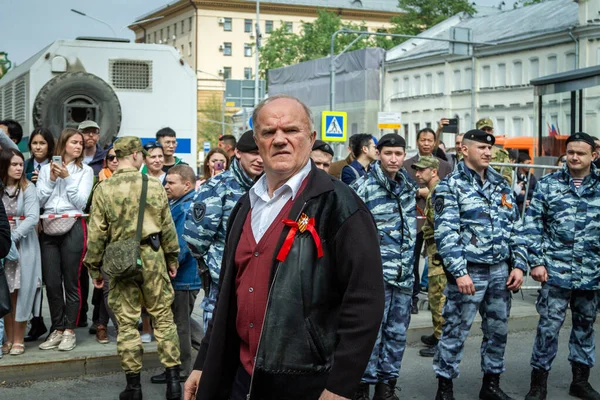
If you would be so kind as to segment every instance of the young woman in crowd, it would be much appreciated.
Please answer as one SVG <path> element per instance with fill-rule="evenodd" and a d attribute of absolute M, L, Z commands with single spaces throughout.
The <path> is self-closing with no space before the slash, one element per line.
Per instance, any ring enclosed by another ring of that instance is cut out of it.
<path fill-rule="evenodd" d="M 32 157 L 26 160 L 25 165 L 25 173 L 28 180 L 36 184 L 39 172 L 42 166 L 48 164 L 54 151 L 55 143 L 51 131 L 45 128 L 36 128 L 31 134 L 29 140 L 28 147 Z"/>
<path fill-rule="evenodd" d="M 75 217 L 63 218 L 43 219 L 40 240 L 42 256 L 42 268 L 54 331 L 50 335 L 45 342 L 39 346 L 41 350 L 56 349 L 67 351 L 72 350 L 76 344 L 75 329 L 82 302 L 88 299 L 81 299 L 79 278 L 86 244 L 86 228 L 84 219 Z M 61 132 L 54 155 L 50 163 L 41 168 L 38 179 L 37 192 L 40 204 L 45 214 L 82 214 L 93 185 L 93 170 L 83 163 L 83 135 L 77 129 L 67 128 Z"/>
<path fill-rule="evenodd" d="M 9 149 L 0 152 L 0 178 L 5 187 L 2 197 L 7 216 L 15 218 L 10 222 L 12 239 L 17 247 L 19 256 L 16 261 L 5 260 L 5 271 L 11 294 L 12 308 L 12 313 L 5 317 L 5 324 L 7 340 L 3 348 L 3 353 L 9 353 L 13 355 L 20 355 L 24 353 L 24 340 L 26 325 L 32 310 L 40 310 L 42 274 L 39 243 L 37 233 L 35 228 L 38 222 L 40 209 L 35 186 L 26 179 L 24 172 L 24 156 L 17 150 Z M 18 219 L 21 215 L 24 219 Z"/>
<path fill-rule="evenodd" d="M 118 159 L 116 158 L 116 154 L 113 148 L 111 147 L 106 154 L 104 164 L 104 168 L 100 172 L 98 176 L 100 182 L 110 177 L 118 167 Z"/>
<path fill-rule="evenodd" d="M 207 180 L 214 176 L 219 174 L 223 172 L 229 168 L 229 160 L 226 153 L 223 149 L 219 148 L 212 148 L 209 152 L 205 158 L 204 166 L 203 171 L 203 178 L 196 184 L 197 188 Z"/>
<path fill-rule="evenodd" d="M 147 174 L 160 180 L 164 185 L 166 174 L 163 170 L 164 162 L 164 153 L 162 145 L 158 142 L 150 142 L 146 144 L 145 143 L 144 148 L 149 154 L 148 156 L 145 156 L 145 162 L 147 169 Z"/>

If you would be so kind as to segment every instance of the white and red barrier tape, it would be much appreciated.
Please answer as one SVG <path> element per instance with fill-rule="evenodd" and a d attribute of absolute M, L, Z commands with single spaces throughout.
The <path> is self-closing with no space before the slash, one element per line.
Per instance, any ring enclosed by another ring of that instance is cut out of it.
<path fill-rule="evenodd" d="M 40 215 L 39 218 L 42 219 L 50 219 L 71 218 L 86 217 L 90 215 L 88 214 L 84 214 L 78 213 L 80 214 L 52 214 Z M 26 219 L 26 216 L 8 216 L 8 221 L 22 220 Z"/>

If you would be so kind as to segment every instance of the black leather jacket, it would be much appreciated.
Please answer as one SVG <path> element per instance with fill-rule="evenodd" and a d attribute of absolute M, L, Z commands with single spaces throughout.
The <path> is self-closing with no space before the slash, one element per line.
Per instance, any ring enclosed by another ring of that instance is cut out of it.
<path fill-rule="evenodd" d="M 365 205 L 345 184 L 312 166 L 306 187 L 295 200 L 289 218 L 296 221 L 302 212 L 315 219 L 316 228 L 322 243 L 324 255 L 318 259 L 314 240 L 308 231 L 297 234 L 290 252 L 283 263 L 276 262 L 274 254 L 270 278 L 271 288 L 253 376 L 251 399 L 317 399 L 324 389 L 350 398 L 365 369 L 381 323 L 384 302 L 382 269 L 375 224 Z M 239 363 L 239 341 L 235 325 L 237 307 L 235 295 L 235 248 L 250 206 L 248 195 L 241 198 L 231 215 L 220 280 L 221 286 L 216 310 L 194 367 L 203 371 L 197 399 L 226 399 Z M 289 229 L 285 227 L 278 244 L 276 255 Z"/>

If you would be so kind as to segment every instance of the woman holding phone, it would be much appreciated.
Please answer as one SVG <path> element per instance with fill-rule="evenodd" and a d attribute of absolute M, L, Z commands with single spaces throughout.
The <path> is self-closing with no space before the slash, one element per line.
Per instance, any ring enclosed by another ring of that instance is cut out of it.
<path fill-rule="evenodd" d="M 36 128 L 31 134 L 29 140 L 28 147 L 32 157 L 26 160 L 25 165 L 25 170 L 26 178 L 33 183 L 36 184 L 41 167 L 49 163 L 52 155 L 54 151 L 55 143 L 52 133 L 47 128 Z"/>
<path fill-rule="evenodd" d="M 223 172 L 229 168 L 229 161 L 226 153 L 223 149 L 219 148 L 214 148 L 206 155 L 203 171 L 203 179 L 199 182 L 197 186 L 201 185 L 207 180 Z"/>
<path fill-rule="evenodd" d="M 40 238 L 42 261 L 42 269 L 54 331 L 50 335 L 39 347 L 43 350 L 56 349 L 68 352 L 76 347 L 75 330 L 82 302 L 88 300 L 80 297 L 80 272 L 86 248 L 86 231 L 85 220 L 79 217 L 57 218 L 43 218 L 49 214 L 70 215 L 82 214 L 92 189 L 94 177 L 93 170 L 82 162 L 83 156 L 84 139 L 82 133 L 75 129 L 67 128 L 62 131 L 57 143 L 55 152 L 50 163 L 42 167 L 39 173 L 37 188 L 37 195 L 44 214 L 42 217 L 42 232 Z"/>

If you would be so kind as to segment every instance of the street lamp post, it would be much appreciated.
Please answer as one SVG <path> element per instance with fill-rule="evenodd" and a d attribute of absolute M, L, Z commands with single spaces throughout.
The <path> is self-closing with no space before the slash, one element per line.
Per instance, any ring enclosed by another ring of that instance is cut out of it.
<path fill-rule="evenodd" d="M 117 37 L 116 31 L 114 29 L 111 25 L 104 21 L 84 13 L 81 11 L 73 9 L 71 9 L 71 11 L 82 16 L 90 18 L 107 26 L 111 29 L 112 32 L 114 37 Z"/>
<path fill-rule="evenodd" d="M 260 22 L 260 0 L 256 0 L 256 22 L 255 26 L 256 34 L 255 59 L 255 80 L 254 101 L 255 107 L 259 102 L 259 85 L 260 81 L 259 72 L 259 56 L 261 43 Z"/>

